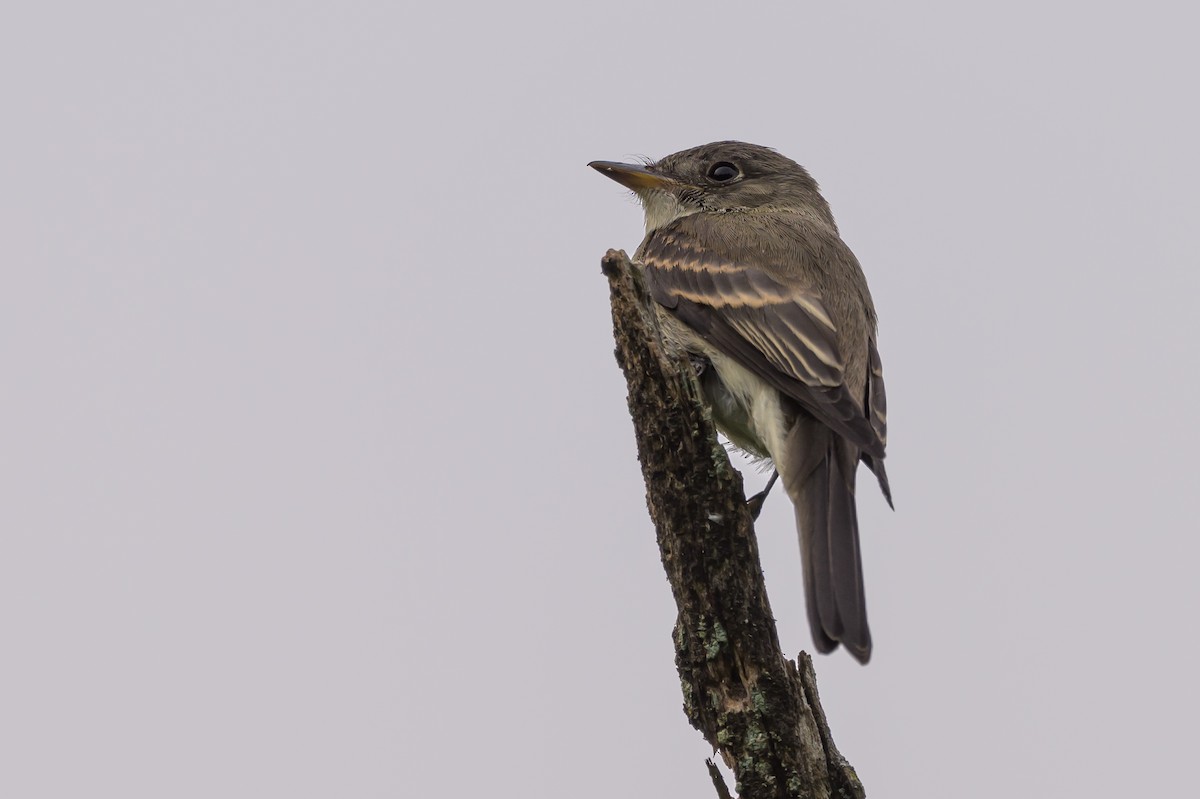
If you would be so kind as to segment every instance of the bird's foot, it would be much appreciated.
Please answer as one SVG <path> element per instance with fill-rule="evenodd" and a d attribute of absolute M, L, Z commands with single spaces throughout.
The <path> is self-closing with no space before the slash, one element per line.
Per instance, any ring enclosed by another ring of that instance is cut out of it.
<path fill-rule="evenodd" d="M 775 471 L 764 489 L 747 500 L 747 506 L 751 514 L 752 520 L 757 520 L 767 497 L 779 476 L 778 471 Z"/>

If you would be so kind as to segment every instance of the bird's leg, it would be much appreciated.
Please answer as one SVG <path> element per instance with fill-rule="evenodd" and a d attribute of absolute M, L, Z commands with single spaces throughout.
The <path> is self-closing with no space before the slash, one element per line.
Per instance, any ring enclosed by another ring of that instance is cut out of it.
<path fill-rule="evenodd" d="M 772 475 L 764 489 L 747 500 L 747 505 L 749 509 L 753 520 L 757 520 L 766 499 L 768 495 L 779 476 L 777 469 Z"/>

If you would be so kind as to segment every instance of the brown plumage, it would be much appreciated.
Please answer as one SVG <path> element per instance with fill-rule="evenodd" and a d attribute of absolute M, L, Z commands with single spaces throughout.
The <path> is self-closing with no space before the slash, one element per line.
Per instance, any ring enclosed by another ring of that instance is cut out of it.
<path fill-rule="evenodd" d="M 881 363 L 876 345 L 876 316 L 865 278 L 855 257 L 841 239 L 827 203 L 804 168 L 769 149 L 738 142 L 721 142 L 686 150 L 646 166 L 595 162 L 591 165 L 636 191 L 646 210 L 647 234 L 634 259 L 643 269 L 670 343 L 713 364 L 699 379 L 718 426 L 735 445 L 758 457 L 771 458 L 795 507 L 801 543 L 809 620 L 817 650 L 829 653 L 842 642 L 861 663 L 870 659 L 871 643 L 866 615 L 855 501 L 855 472 L 860 459 L 873 470 L 890 504 L 891 498 L 883 463 L 886 440 L 886 406 Z"/>

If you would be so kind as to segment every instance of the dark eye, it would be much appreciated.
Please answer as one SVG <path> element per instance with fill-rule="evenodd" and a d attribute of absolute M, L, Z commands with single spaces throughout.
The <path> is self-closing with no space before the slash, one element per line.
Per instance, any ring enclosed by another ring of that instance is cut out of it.
<path fill-rule="evenodd" d="M 718 182 L 727 182 L 732 180 L 739 175 L 739 171 L 733 164 L 726 162 L 718 162 L 710 167 L 708 171 L 707 176 L 711 179 Z"/>

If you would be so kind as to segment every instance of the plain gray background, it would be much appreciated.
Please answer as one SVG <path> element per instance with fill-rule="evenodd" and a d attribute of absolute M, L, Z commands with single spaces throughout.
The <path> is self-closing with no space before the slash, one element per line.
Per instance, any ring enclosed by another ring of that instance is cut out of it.
<path fill-rule="evenodd" d="M 656 156 L 731 137 L 776 147 L 814 172 L 867 273 L 879 311 L 889 398 L 894 514 L 866 479 L 860 501 L 875 658 L 863 669 L 842 652 L 816 662 L 836 741 L 875 797 L 1176 795 L 1191 783 L 1198 698 L 1196 466 L 1198 162 L 1196 15 L 1182 4 L 916 2 L 832 10 L 813 3 L 667 4 L 51 3 L 0 13 L 0 258 L 0 637 L 0 794 L 9 797 L 710 796 L 703 742 L 683 716 L 670 636 L 674 613 L 647 516 L 598 262 L 607 247 L 637 247 L 642 213 L 627 192 L 585 167 L 587 160 Z M 772 601 L 788 651 L 808 647 L 791 510 L 780 494 L 757 526 Z"/>

